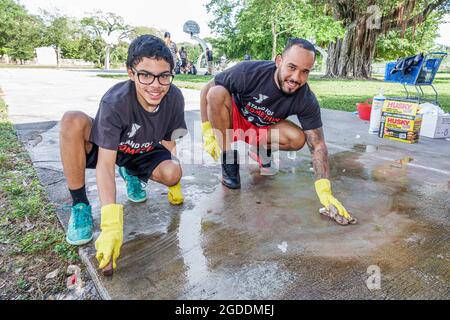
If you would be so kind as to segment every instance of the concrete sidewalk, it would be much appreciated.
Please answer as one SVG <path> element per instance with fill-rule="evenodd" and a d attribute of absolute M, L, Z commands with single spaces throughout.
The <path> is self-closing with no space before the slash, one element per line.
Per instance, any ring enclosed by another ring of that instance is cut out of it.
<path fill-rule="evenodd" d="M 318 214 L 320 205 L 314 190 L 309 151 L 305 149 L 297 153 L 296 159 L 288 159 L 283 152 L 276 154 L 280 161 L 280 172 L 274 177 L 261 177 L 256 165 L 248 162 L 241 167 L 242 190 L 230 190 L 219 184 L 220 167 L 208 158 L 205 164 L 184 164 L 182 186 L 186 201 L 182 207 L 171 206 L 166 200 L 166 187 L 150 182 L 148 186 L 149 200 L 143 204 L 132 204 L 127 201 L 123 182 L 117 174 L 118 202 L 125 204 L 124 243 L 117 270 L 110 280 L 97 273 L 93 244 L 84 247 L 81 252 L 102 296 L 113 299 L 448 299 L 450 295 L 450 188 L 450 141 L 421 138 L 418 144 L 412 145 L 381 139 L 367 133 L 368 124 L 350 113 L 322 109 L 326 139 L 329 149 L 334 194 L 358 219 L 358 225 L 342 227 Z M 59 156 L 57 116 L 65 111 L 68 104 L 57 104 L 64 87 L 77 88 L 66 96 L 71 108 L 85 104 L 88 96 L 99 98 L 110 84 L 107 79 L 89 80 L 80 76 L 78 86 L 65 75 L 49 83 L 45 95 L 37 95 L 47 85 L 39 80 L 42 71 L 21 75 L 22 79 L 30 79 L 28 90 L 12 91 L 13 82 L 19 89 L 20 79 L 10 74 L 6 86 L 4 71 L 0 69 L 0 86 L 4 89 L 12 120 L 23 120 L 37 110 L 31 120 L 16 121 L 20 138 L 26 145 L 41 180 L 48 190 L 50 199 L 59 205 L 58 215 L 65 228 L 70 214 L 65 208 L 71 201 L 66 187 Z M 99 206 L 95 181 L 95 171 L 88 170 L 86 184 L 93 210 L 97 237 L 99 225 Z M 180 158 L 185 163 L 201 145 L 200 139 L 193 140 L 185 139 L 179 143 Z M 192 134 L 200 112 L 193 110 L 185 112 L 189 129 Z M 411 156 L 413 161 L 403 166 L 396 161 Z M 96 107 L 91 105 L 88 111 L 95 115 Z M 379 270 L 381 283 L 376 279 Z"/>

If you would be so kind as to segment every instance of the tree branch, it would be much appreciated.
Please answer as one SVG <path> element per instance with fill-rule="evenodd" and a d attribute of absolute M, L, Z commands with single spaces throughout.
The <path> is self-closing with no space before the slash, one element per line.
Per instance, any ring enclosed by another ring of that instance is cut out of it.
<path fill-rule="evenodd" d="M 293 26 L 289 27 L 289 28 L 284 30 L 277 33 L 275 34 L 278 36 L 282 34 L 292 30 L 294 27 L 295 26 Z"/>
<path fill-rule="evenodd" d="M 397 21 L 399 14 L 399 10 L 394 10 L 394 12 L 386 17 L 382 17 L 381 30 L 385 31 L 384 32 L 392 30 L 397 30 L 403 27 L 403 26 L 410 27 L 418 23 L 422 23 L 428 16 L 431 12 L 449 0 L 438 0 L 434 2 L 427 5 L 422 12 L 400 23 Z"/>

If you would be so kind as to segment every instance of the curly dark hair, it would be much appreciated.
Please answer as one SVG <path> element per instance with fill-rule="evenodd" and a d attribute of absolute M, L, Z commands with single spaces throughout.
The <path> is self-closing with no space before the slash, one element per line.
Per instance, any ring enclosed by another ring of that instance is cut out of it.
<path fill-rule="evenodd" d="M 291 47 L 295 45 L 305 49 L 314 53 L 314 61 L 316 58 L 317 53 L 313 44 L 309 41 L 305 39 L 301 38 L 289 38 L 283 51 L 282 55 L 284 55 Z"/>
<path fill-rule="evenodd" d="M 128 54 L 126 64 L 127 68 L 133 67 L 143 60 L 144 57 L 151 58 L 159 60 L 165 60 L 170 66 L 170 70 L 173 70 L 174 64 L 173 57 L 170 50 L 166 45 L 163 40 L 155 36 L 151 35 L 142 35 L 132 41 L 128 49 Z"/>

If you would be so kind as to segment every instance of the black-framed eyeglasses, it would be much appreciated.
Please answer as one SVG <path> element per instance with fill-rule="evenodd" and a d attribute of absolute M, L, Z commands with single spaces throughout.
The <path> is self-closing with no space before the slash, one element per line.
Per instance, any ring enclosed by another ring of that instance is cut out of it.
<path fill-rule="evenodd" d="M 154 82 L 157 77 L 159 84 L 166 86 L 171 84 L 173 80 L 174 76 L 173 74 L 167 72 L 156 75 L 146 71 L 139 71 L 132 67 L 133 72 L 136 74 L 138 79 L 141 84 L 146 85 L 150 85 Z"/>

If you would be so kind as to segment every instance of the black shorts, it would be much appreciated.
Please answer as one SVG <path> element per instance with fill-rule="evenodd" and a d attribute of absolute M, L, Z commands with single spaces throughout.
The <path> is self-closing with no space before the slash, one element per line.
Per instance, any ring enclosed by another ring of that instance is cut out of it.
<path fill-rule="evenodd" d="M 129 174 L 136 176 L 143 182 L 147 182 L 156 167 L 162 162 L 166 160 L 170 160 L 179 161 L 162 145 L 158 143 L 152 151 L 146 153 L 134 155 L 130 155 L 119 152 L 117 154 L 116 163 L 118 166 L 122 166 L 126 168 Z M 96 144 L 92 143 L 93 147 L 91 151 L 86 156 L 86 168 L 91 169 L 95 169 L 98 161 L 98 152 L 99 148 Z"/>

